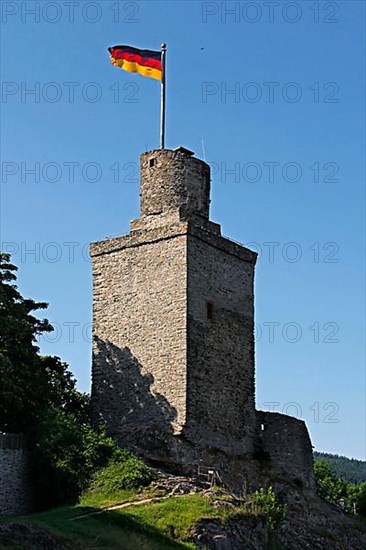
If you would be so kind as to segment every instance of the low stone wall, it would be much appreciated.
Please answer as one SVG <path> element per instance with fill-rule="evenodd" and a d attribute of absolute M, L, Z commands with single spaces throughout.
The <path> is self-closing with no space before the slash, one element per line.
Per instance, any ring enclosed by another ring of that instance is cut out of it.
<path fill-rule="evenodd" d="M 27 513 L 30 508 L 30 491 L 28 475 L 28 453 L 24 437 L 20 435 L 10 434 L 0 434 L 0 515 L 13 515 Z"/>

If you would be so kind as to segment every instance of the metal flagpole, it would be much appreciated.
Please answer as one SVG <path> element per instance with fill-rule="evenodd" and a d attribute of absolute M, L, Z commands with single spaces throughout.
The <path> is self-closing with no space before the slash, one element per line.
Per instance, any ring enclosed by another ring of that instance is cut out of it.
<path fill-rule="evenodd" d="M 165 142 L 165 105 L 166 83 L 166 65 L 165 61 L 166 51 L 166 44 L 161 44 L 161 58 L 162 68 L 161 91 L 161 116 L 160 139 L 160 148 L 164 150 Z"/>

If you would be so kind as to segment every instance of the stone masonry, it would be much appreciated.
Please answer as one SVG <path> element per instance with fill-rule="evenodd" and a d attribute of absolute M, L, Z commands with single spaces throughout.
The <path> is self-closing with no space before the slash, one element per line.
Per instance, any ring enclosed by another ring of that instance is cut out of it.
<path fill-rule="evenodd" d="M 19 435 L 9 434 L 0 434 L 0 515 L 13 515 L 25 513 L 29 511 L 30 503 L 30 487 L 28 477 L 28 452 L 23 437 Z"/>
<path fill-rule="evenodd" d="M 282 415 L 269 415 L 255 410 L 254 364 L 254 272 L 256 253 L 222 236 L 220 226 L 209 220 L 210 188 L 210 170 L 208 165 L 183 148 L 175 150 L 154 150 L 141 155 L 141 217 L 131 222 L 131 229 L 128 235 L 92 244 L 94 298 L 93 307 L 93 345 L 92 402 L 95 421 L 105 421 L 110 434 L 123 445 L 153 460 L 182 464 L 201 460 L 207 450 L 250 461 L 260 456 L 291 473 L 304 484 L 312 484 L 311 445 L 305 425 L 293 418 Z M 291 457 L 291 448 L 296 448 L 306 456 L 298 469 Z"/>

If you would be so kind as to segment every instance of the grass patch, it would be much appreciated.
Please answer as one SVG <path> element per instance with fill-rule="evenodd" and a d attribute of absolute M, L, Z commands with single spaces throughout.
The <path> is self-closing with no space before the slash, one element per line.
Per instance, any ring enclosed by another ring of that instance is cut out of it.
<path fill-rule="evenodd" d="M 124 509 L 122 513 L 133 517 L 148 528 L 153 526 L 170 538 L 183 541 L 187 540 L 190 526 L 201 518 L 215 518 L 222 517 L 225 513 L 225 511 L 212 507 L 207 499 L 201 495 L 189 495 L 180 497 L 172 498 L 159 502 Z"/>
<path fill-rule="evenodd" d="M 118 550 L 180 550 L 195 547 L 171 539 L 152 525 L 143 524 L 131 515 L 115 511 L 111 511 L 81 519 L 69 520 L 87 510 L 80 507 L 60 508 L 39 514 L 16 518 L 17 523 L 26 523 L 40 527 L 60 536 L 67 538 L 75 543 L 75 547 L 98 550 L 107 549 Z"/>
<path fill-rule="evenodd" d="M 146 489 L 141 493 L 136 490 L 120 490 L 116 493 L 117 497 L 113 502 L 113 495 L 103 495 L 91 492 L 85 493 L 81 502 L 83 506 L 64 507 L 42 513 L 16 518 L 17 523 L 25 523 L 37 526 L 72 541 L 75 547 L 96 550 L 108 549 L 115 550 L 171 550 L 196 549 L 195 545 L 189 541 L 189 534 L 191 526 L 199 520 L 217 518 L 222 520 L 224 524 L 231 518 L 249 514 L 240 507 L 232 509 L 213 507 L 209 499 L 200 494 L 188 495 L 173 497 L 155 502 L 121 509 L 106 511 L 102 513 L 78 519 L 74 518 L 90 511 L 98 511 L 99 506 L 94 503 L 104 503 L 114 504 L 141 499 Z M 38 550 L 38 546 L 34 546 L 34 550 Z"/>
<path fill-rule="evenodd" d="M 96 489 L 89 489 L 83 493 L 80 499 L 80 506 L 84 507 L 95 508 L 103 508 L 117 504 L 122 504 L 126 502 L 130 502 L 140 499 L 138 492 L 136 490 L 118 489 L 114 491 L 100 491 Z"/>

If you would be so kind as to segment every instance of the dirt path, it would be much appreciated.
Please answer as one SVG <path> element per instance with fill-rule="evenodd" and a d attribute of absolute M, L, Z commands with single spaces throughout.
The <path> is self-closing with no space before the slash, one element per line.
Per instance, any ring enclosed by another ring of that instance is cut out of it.
<path fill-rule="evenodd" d="M 191 494 L 197 494 L 195 493 L 175 494 L 173 492 L 167 495 L 158 497 L 153 497 L 141 500 L 131 501 L 106 507 L 96 510 L 95 510 L 70 518 L 70 521 L 73 521 L 86 518 L 91 516 L 98 515 L 109 511 L 121 509 L 129 507 L 138 506 L 171 498 L 176 498 L 185 496 L 189 496 Z"/>

